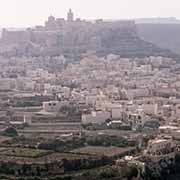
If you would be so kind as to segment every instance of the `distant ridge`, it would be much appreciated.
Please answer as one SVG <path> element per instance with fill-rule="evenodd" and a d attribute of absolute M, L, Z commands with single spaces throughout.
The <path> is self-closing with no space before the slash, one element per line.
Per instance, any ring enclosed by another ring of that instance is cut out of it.
<path fill-rule="evenodd" d="M 171 17 L 167 18 L 145 18 L 135 19 L 136 24 L 180 24 L 180 20 L 179 20 L 174 17 Z"/>

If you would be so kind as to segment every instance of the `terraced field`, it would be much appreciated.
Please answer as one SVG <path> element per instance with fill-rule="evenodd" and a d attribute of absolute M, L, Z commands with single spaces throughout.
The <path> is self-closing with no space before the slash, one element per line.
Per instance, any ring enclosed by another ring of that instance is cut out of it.
<path fill-rule="evenodd" d="M 127 152 L 131 151 L 135 149 L 134 147 L 123 147 L 125 148 L 117 147 L 112 147 L 114 146 L 109 147 L 93 146 L 87 146 L 85 147 L 73 150 L 72 152 L 77 153 L 79 153 L 91 155 L 104 156 L 102 155 L 106 156 L 111 157 L 123 154 Z"/>

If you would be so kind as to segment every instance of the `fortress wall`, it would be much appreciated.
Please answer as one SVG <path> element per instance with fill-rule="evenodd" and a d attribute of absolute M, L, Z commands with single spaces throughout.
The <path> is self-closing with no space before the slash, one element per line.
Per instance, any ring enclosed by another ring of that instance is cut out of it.
<path fill-rule="evenodd" d="M 30 35 L 28 31 L 11 31 L 3 30 L 2 34 L 2 38 L 1 38 L 4 43 L 18 43 L 30 41 Z"/>
<path fill-rule="evenodd" d="M 90 50 L 95 50 L 99 54 L 105 54 L 112 53 L 119 54 L 126 57 L 129 56 L 143 56 L 155 55 L 159 56 L 161 55 L 166 56 L 173 55 L 170 51 L 161 49 L 154 45 L 140 39 L 136 29 L 136 25 L 134 21 L 122 21 L 106 22 L 102 21 L 98 23 L 82 22 L 65 22 L 63 26 L 58 29 L 47 29 L 47 27 L 41 27 L 41 29 L 33 29 L 25 31 L 3 31 L 2 35 L 1 44 L 3 45 L 8 43 L 11 44 L 19 44 L 16 49 L 21 52 L 25 54 L 27 52 L 31 53 L 34 47 L 43 47 L 43 52 L 37 49 L 36 52 L 38 54 L 52 54 L 56 55 L 61 53 L 84 52 Z M 32 45 L 26 48 L 25 52 L 21 43 L 24 43 Z"/>

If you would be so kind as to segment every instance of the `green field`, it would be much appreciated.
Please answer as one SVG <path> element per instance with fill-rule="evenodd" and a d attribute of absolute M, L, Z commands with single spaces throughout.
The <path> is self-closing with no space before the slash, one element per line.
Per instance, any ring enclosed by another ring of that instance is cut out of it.
<path fill-rule="evenodd" d="M 33 158 L 40 157 L 46 155 L 50 153 L 50 151 L 42 150 L 35 149 L 25 148 L 4 148 L 1 152 L 0 150 L 0 155 L 12 156 L 19 157 L 28 157 Z"/>

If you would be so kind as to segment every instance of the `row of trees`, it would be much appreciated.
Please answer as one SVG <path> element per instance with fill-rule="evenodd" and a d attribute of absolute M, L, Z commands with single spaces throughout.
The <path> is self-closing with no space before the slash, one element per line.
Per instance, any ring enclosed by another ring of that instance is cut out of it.
<path fill-rule="evenodd" d="M 136 144 L 136 142 L 134 141 L 129 141 L 126 139 L 122 137 L 121 138 L 119 137 L 113 137 L 102 135 L 103 136 L 98 136 L 94 138 L 90 138 L 86 140 L 88 141 L 86 141 L 88 145 L 95 146 L 107 146 L 105 147 L 112 146 L 120 147 L 135 146 Z"/>
<path fill-rule="evenodd" d="M 39 149 L 52 150 L 60 152 L 66 152 L 71 150 L 74 149 L 81 147 L 83 147 L 85 142 L 85 140 L 83 139 L 74 139 L 70 141 L 65 141 L 67 142 L 60 140 L 56 139 L 54 140 L 50 140 L 46 142 L 39 144 L 38 147 Z"/>

